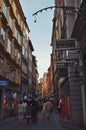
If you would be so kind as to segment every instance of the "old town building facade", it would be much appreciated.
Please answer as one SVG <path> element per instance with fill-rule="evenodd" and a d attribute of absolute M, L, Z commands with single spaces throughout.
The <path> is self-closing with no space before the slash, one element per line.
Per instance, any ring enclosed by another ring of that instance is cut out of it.
<path fill-rule="evenodd" d="M 77 125 L 81 125 L 86 124 L 85 120 L 86 120 L 83 114 L 85 114 L 85 100 L 84 93 L 82 97 L 81 84 L 81 72 L 79 71 L 80 67 L 80 63 L 81 61 L 79 51 L 78 51 L 80 46 L 79 45 L 78 41 L 76 40 L 77 32 L 74 31 L 74 37 L 72 37 L 72 34 L 75 27 L 75 23 L 77 18 L 82 1 L 80 0 L 76 1 L 70 0 L 65 0 L 63 1 L 59 0 L 55 0 L 55 4 L 56 6 L 60 6 L 60 8 L 55 8 L 54 15 L 53 23 L 52 36 L 52 51 L 53 63 L 52 67 L 53 71 L 53 77 L 52 79 L 54 84 L 55 96 L 57 96 L 59 98 L 64 97 L 66 101 L 68 108 L 68 114 L 70 117 L 73 124 Z M 62 8 L 65 7 L 67 8 Z M 84 105 L 84 109 L 83 107 Z"/>
<path fill-rule="evenodd" d="M 11 108 L 13 100 L 15 104 L 13 105 L 16 105 L 18 101 L 19 95 L 22 97 L 24 93 L 28 92 L 29 90 L 30 84 L 29 86 L 30 81 L 29 76 L 29 71 L 32 66 L 29 61 L 29 55 L 31 60 L 32 54 L 33 49 L 29 38 L 29 33 L 30 31 L 28 25 L 26 21 L 26 18 L 24 14 L 20 3 L 19 0 L 14 0 L 16 1 L 10 0 L 0 0 L 0 116 L 3 116 L 3 110 L 6 104 L 7 105 Z M 32 63 L 32 60 L 31 61 Z M 32 79 L 32 76 L 31 77 Z M 32 80 L 31 81 L 32 83 Z M 15 107 L 16 109 L 16 106 Z"/>
<path fill-rule="evenodd" d="M 80 10 L 79 15 L 77 19 L 72 33 L 72 37 L 76 39 L 79 45 L 79 58 L 80 56 L 79 61 L 79 69 L 81 80 L 80 78 L 81 82 L 80 89 L 81 97 L 80 97 L 82 101 L 81 103 L 82 107 L 82 120 L 84 125 L 86 126 L 86 115 L 85 117 L 86 113 L 86 68 L 85 70 L 86 66 L 86 29 L 85 31 L 86 25 L 86 1 L 84 0 L 83 1 L 81 7 L 80 5 Z M 81 118 L 80 116 L 79 118 Z"/>

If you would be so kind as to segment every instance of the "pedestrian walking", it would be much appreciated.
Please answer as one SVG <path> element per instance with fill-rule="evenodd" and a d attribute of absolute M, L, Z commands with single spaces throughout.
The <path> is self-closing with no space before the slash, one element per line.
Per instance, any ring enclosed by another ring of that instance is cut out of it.
<path fill-rule="evenodd" d="M 32 97 L 31 104 L 31 119 L 32 123 L 36 122 L 37 120 L 37 115 L 38 109 L 38 105 L 37 101 L 33 98 Z"/>
<path fill-rule="evenodd" d="M 61 110 L 61 99 L 59 99 L 57 103 L 57 107 L 59 114 Z"/>
<path fill-rule="evenodd" d="M 26 114 L 27 124 L 31 123 L 30 122 L 31 116 L 31 100 L 29 99 L 27 99 L 26 104 L 27 102 L 26 109 Z"/>
<path fill-rule="evenodd" d="M 42 115 L 44 121 L 45 115 L 46 117 L 46 113 L 45 104 L 46 102 L 43 103 Z"/>
<path fill-rule="evenodd" d="M 17 110 L 18 116 L 19 124 L 22 124 L 23 123 L 24 113 L 24 106 L 22 100 L 20 100 L 18 105 Z"/>
<path fill-rule="evenodd" d="M 11 115 L 14 116 L 14 100 L 12 100 L 12 108 Z"/>
<path fill-rule="evenodd" d="M 42 110 L 43 115 L 43 119 L 44 119 L 46 115 L 48 120 L 49 118 L 50 120 L 50 116 L 52 109 L 52 105 L 50 101 L 46 101 L 45 103 L 44 101 L 43 108 L 43 112 Z"/>
<path fill-rule="evenodd" d="M 24 110 L 24 118 L 26 116 L 26 112 L 27 102 L 25 101 L 23 102 Z"/>
<path fill-rule="evenodd" d="M 60 112 L 61 119 L 64 120 L 67 118 L 67 113 L 66 104 L 64 98 L 62 98 L 60 102 L 61 109 Z"/>

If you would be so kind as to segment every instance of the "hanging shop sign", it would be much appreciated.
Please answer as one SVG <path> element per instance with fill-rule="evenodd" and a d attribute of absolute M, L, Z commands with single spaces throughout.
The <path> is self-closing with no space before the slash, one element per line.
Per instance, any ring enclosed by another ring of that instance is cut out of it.
<path fill-rule="evenodd" d="M 57 40 L 56 43 L 56 48 L 57 50 L 61 50 L 64 49 L 62 50 L 66 49 L 69 50 L 67 49 L 71 49 L 75 48 L 75 39 L 59 39 L 61 40 Z"/>
<path fill-rule="evenodd" d="M 8 82 L 9 84 L 8 80 L 0 80 L 0 86 L 8 86 Z"/>

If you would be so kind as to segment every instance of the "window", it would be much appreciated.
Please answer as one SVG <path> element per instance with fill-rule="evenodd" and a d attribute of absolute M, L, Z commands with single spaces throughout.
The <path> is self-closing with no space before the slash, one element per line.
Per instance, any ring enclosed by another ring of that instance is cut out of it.
<path fill-rule="evenodd" d="M 3 10 L 2 10 L 6 18 L 6 16 L 7 8 L 4 2 L 3 4 Z"/>
<path fill-rule="evenodd" d="M 13 0 L 10 0 L 10 3 L 13 7 Z"/>
<path fill-rule="evenodd" d="M 8 39 L 7 50 L 8 53 L 11 53 L 11 43 L 10 39 Z"/>
<path fill-rule="evenodd" d="M 13 65 L 12 67 L 11 65 L 10 70 L 12 81 L 16 82 L 16 69 Z"/>
<path fill-rule="evenodd" d="M 12 17 L 10 17 L 9 20 L 9 25 L 12 30 Z"/>
<path fill-rule="evenodd" d="M 0 75 L 2 75 L 2 71 L 3 65 L 3 59 L 4 58 L 0 57 Z"/>
<path fill-rule="evenodd" d="M 4 41 L 5 39 L 5 31 L 2 27 L 1 29 L 1 37 Z"/>
<path fill-rule="evenodd" d="M 14 32 L 14 36 L 17 40 L 17 29 L 15 28 Z"/>
<path fill-rule="evenodd" d="M 18 64 L 22 65 L 21 64 L 21 56 L 19 52 L 18 53 Z"/>
<path fill-rule="evenodd" d="M 21 73 L 19 71 L 19 84 L 21 84 Z"/>
<path fill-rule="evenodd" d="M 5 76 L 8 80 L 9 78 L 9 65 L 10 67 L 9 63 L 7 63 L 5 72 Z"/>
<path fill-rule="evenodd" d="M 23 35 L 25 38 L 25 26 L 23 24 Z"/>
<path fill-rule="evenodd" d="M 15 83 L 16 81 L 16 71 L 12 71 L 12 79 Z"/>
<path fill-rule="evenodd" d="M 17 20 L 18 18 L 18 11 L 16 9 L 16 13 L 15 16 Z"/>
<path fill-rule="evenodd" d="M 23 21 L 21 20 L 20 22 L 21 26 L 21 30 L 23 30 Z"/>
<path fill-rule="evenodd" d="M 20 39 L 20 34 L 18 34 L 18 43 L 21 44 Z"/>
<path fill-rule="evenodd" d="M 18 22 L 18 23 L 21 27 L 21 19 L 19 17 Z"/>
<path fill-rule="evenodd" d="M 25 31 L 23 29 L 23 35 L 25 38 Z"/>
<path fill-rule="evenodd" d="M 17 53 L 17 49 L 14 49 L 14 58 L 16 61 Z"/>
<path fill-rule="evenodd" d="M 25 58 L 27 58 L 27 50 L 25 50 Z"/>
<path fill-rule="evenodd" d="M 25 50 L 23 45 L 22 48 L 22 53 L 24 56 L 24 50 Z"/>

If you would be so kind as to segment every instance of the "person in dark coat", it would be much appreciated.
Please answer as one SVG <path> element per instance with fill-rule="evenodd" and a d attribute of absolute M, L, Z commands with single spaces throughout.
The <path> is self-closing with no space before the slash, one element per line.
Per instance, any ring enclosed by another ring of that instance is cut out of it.
<path fill-rule="evenodd" d="M 37 101 L 33 98 L 32 97 L 31 106 L 31 120 L 33 124 L 36 120 L 37 122 L 37 115 L 38 109 L 38 105 Z"/>
<path fill-rule="evenodd" d="M 61 105 L 60 115 L 62 120 L 66 120 L 67 116 L 67 111 L 66 104 L 64 98 L 62 98 L 60 103 Z"/>
<path fill-rule="evenodd" d="M 29 101 L 26 106 L 26 114 L 27 124 L 31 123 L 30 122 L 31 114 L 31 105 Z"/>

